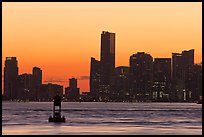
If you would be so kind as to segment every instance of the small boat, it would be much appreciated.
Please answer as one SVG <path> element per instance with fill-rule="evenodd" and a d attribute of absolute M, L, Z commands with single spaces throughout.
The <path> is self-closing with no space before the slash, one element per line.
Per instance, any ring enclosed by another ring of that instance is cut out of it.
<path fill-rule="evenodd" d="M 48 120 L 50 122 L 65 122 L 65 117 L 63 116 L 61 116 L 61 97 L 57 95 L 57 96 L 54 97 L 54 101 L 53 112 L 53 116 L 50 116 Z"/>

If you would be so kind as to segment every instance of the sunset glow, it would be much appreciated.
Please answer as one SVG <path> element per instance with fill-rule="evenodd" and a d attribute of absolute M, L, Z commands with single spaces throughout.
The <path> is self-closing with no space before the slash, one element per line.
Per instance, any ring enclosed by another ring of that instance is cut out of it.
<path fill-rule="evenodd" d="M 67 88 L 69 78 L 74 77 L 78 78 L 78 86 L 81 92 L 90 90 L 89 85 L 90 65 L 91 57 L 95 57 L 96 59 L 100 59 L 100 41 L 101 32 L 105 30 L 116 33 L 116 66 L 129 66 L 129 57 L 134 53 L 142 51 L 149 53 L 155 58 L 160 57 L 172 57 L 172 52 L 179 53 L 184 50 L 195 49 L 195 63 L 200 63 L 202 60 L 202 3 L 184 2 L 180 3 L 178 2 L 172 3 L 165 2 L 163 3 L 129 2 L 74 2 L 59 3 L 55 2 L 46 3 L 30 2 L 21 2 L 17 3 L 13 2 L 2 2 L 2 31 L 2 76 L 3 72 L 4 62 L 6 57 L 14 56 L 17 57 L 19 70 L 19 74 L 26 73 L 32 73 L 32 69 L 35 65 L 43 70 L 43 83 L 49 82 L 59 84 Z"/>

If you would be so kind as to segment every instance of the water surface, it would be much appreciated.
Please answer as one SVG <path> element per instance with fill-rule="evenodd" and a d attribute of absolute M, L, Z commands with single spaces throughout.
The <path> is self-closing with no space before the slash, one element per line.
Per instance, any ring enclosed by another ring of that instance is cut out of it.
<path fill-rule="evenodd" d="M 53 134 L 55 135 L 64 134 L 66 135 L 70 134 L 74 135 L 76 134 L 83 135 L 98 134 L 102 135 L 103 134 L 109 135 L 117 134 L 115 135 L 128 134 L 142 135 L 151 134 L 149 135 L 156 134 L 162 135 L 173 134 L 182 134 L 186 135 L 190 134 L 195 135 L 202 135 L 202 105 L 194 103 L 114 103 L 106 102 L 108 103 L 100 102 L 62 102 L 62 113 L 66 118 L 66 123 L 48 123 L 48 117 L 52 114 L 53 102 L 2 102 L 2 134 L 31 134 L 35 135 L 40 134 L 49 135 Z"/>

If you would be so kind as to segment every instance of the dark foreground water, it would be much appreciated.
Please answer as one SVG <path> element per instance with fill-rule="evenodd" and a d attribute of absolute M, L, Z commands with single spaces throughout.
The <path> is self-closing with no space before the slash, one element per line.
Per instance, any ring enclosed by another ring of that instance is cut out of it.
<path fill-rule="evenodd" d="M 2 134 L 53 134 L 57 135 L 62 134 L 87 134 L 85 135 L 94 134 L 143 134 L 141 135 L 150 134 L 161 134 L 165 135 L 170 134 L 185 134 L 202 135 L 202 105 L 194 103 L 125 103 L 83 102 L 80 103 L 76 102 L 62 102 L 62 113 L 66 118 L 66 123 L 48 123 L 48 117 L 52 114 L 52 110 L 53 102 L 19 102 L 2 102 Z"/>

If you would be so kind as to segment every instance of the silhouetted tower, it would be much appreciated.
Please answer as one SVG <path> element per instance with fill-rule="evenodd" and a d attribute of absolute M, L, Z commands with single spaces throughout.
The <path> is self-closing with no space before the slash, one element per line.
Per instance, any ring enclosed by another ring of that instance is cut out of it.
<path fill-rule="evenodd" d="M 113 79 L 114 72 L 115 66 L 115 33 L 111 33 L 106 31 L 103 31 L 101 35 L 101 55 L 100 59 L 101 63 L 101 90 L 104 92 L 109 92 L 111 90 L 111 86 Z"/>
<path fill-rule="evenodd" d="M 187 87 L 186 82 L 185 82 L 188 78 L 188 71 L 194 64 L 194 49 L 190 49 L 192 50 L 186 51 L 186 50 L 181 53 L 172 53 L 172 76 L 173 86 L 174 96 L 174 100 L 179 101 L 185 101 L 187 97 L 188 99 L 189 93 L 189 92 L 186 87 Z"/>
<path fill-rule="evenodd" d="M 32 74 L 34 78 L 36 83 L 34 83 L 38 86 L 42 85 L 42 70 L 41 69 L 37 67 L 33 67 Z"/>
<path fill-rule="evenodd" d="M 32 73 L 34 81 L 34 91 L 35 95 L 34 96 L 37 101 L 39 95 L 40 89 L 41 84 L 42 86 L 42 70 L 41 69 L 37 67 L 33 67 Z"/>
<path fill-rule="evenodd" d="M 184 80 L 185 84 L 185 100 L 183 100 L 188 102 L 191 101 L 193 102 L 196 101 L 201 100 L 202 92 L 201 93 L 202 85 L 202 65 L 200 64 L 195 64 L 193 65 L 188 67 L 185 71 L 186 75 L 185 73 L 185 82 Z"/>
<path fill-rule="evenodd" d="M 4 70 L 4 94 L 7 99 L 16 99 L 17 95 L 17 85 L 18 69 L 18 63 L 16 59 L 16 57 L 6 57 L 5 65 Z"/>
<path fill-rule="evenodd" d="M 189 101 L 191 100 L 193 93 L 194 95 L 195 90 L 194 90 L 188 85 L 191 84 L 193 85 L 194 82 L 189 79 L 192 79 L 191 72 L 193 76 L 194 72 L 192 72 L 192 71 L 194 67 L 194 49 L 190 49 L 192 50 L 186 51 L 187 50 L 182 51 L 182 58 L 183 68 L 182 66 L 183 70 L 182 74 L 183 90 L 183 100 L 185 101 Z"/>
<path fill-rule="evenodd" d="M 96 60 L 95 58 L 91 57 L 91 61 L 90 76 L 90 91 L 91 95 L 95 98 L 98 98 L 99 91 L 100 81 L 100 61 Z"/>
<path fill-rule="evenodd" d="M 77 88 L 77 79 L 73 78 L 69 79 L 69 82 L 70 88 L 74 89 Z"/>
<path fill-rule="evenodd" d="M 70 79 L 69 80 L 69 87 L 65 88 L 65 94 L 68 100 L 73 101 L 78 101 L 79 99 L 80 92 L 78 87 L 77 89 L 77 79 L 73 78 L 72 78 Z"/>
<path fill-rule="evenodd" d="M 186 50 L 182 51 L 182 57 L 183 67 L 186 68 L 189 66 L 193 66 L 194 64 L 194 49 L 192 49 L 188 51 Z"/>
<path fill-rule="evenodd" d="M 116 100 L 118 99 L 123 100 L 127 100 L 129 97 L 129 67 L 125 66 L 118 66 L 120 67 L 116 67 L 115 70 L 114 85 L 115 92 L 115 96 Z"/>
<path fill-rule="evenodd" d="M 170 94 L 171 78 L 171 58 L 155 58 L 155 59 L 153 63 L 153 100 L 162 101 L 168 101 L 169 99 Z"/>
<path fill-rule="evenodd" d="M 18 76 L 18 90 L 17 95 L 18 99 L 23 100 L 27 100 L 25 99 L 31 100 L 33 100 L 31 101 L 35 100 L 35 93 L 33 89 L 34 89 L 34 81 L 33 76 L 34 75 L 25 73 Z"/>
<path fill-rule="evenodd" d="M 152 69 L 153 71 L 153 59 L 151 55 L 143 52 L 138 52 L 137 54 L 133 54 L 130 58 L 130 89 L 134 99 L 138 101 L 146 101 L 151 99 L 152 97 L 152 90 L 153 74 Z"/>
<path fill-rule="evenodd" d="M 173 93 L 171 99 L 173 101 L 183 100 L 182 99 L 182 95 L 183 97 L 182 92 L 183 87 L 182 78 L 182 55 L 179 53 L 172 53 L 172 79 L 173 89 Z"/>

